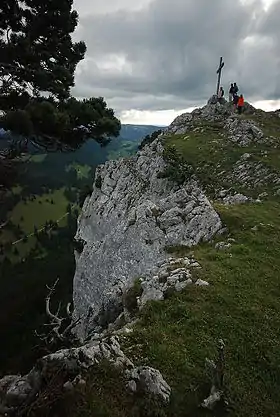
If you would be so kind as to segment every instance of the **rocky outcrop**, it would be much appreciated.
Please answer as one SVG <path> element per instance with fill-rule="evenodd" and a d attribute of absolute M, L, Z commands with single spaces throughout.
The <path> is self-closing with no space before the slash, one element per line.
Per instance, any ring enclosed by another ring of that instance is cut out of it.
<path fill-rule="evenodd" d="M 236 163 L 232 166 L 232 171 L 226 174 L 222 173 L 217 175 L 227 179 L 228 182 L 239 186 L 245 188 L 253 190 L 255 189 L 270 188 L 275 192 L 279 189 L 280 183 L 280 178 L 278 172 L 274 170 L 268 165 L 266 165 L 254 156 L 248 153 L 244 153 Z M 221 190 L 218 197 L 223 197 L 223 202 L 230 204 L 232 203 L 237 204 L 251 201 L 253 200 L 239 193 L 232 196 L 229 190 Z M 266 157 L 265 153 L 259 155 Z"/>
<path fill-rule="evenodd" d="M 243 147 L 248 146 L 253 143 L 262 143 L 266 140 L 263 132 L 257 125 L 256 123 L 251 120 L 245 120 L 239 119 L 237 115 L 232 115 L 234 116 L 229 117 L 226 122 L 224 127 L 228 132 L 228 137 L 233 143 Z"/>
<path fill-rule="evenodd" d="M 195 181 L 191 181 L 179 186 L 160 175 L 166 167 L 162 154 L 163 150 L 160 137 L 150 145 L 146 147 L 133 158 L 109 162 L 97 169 L 95 178 L 97 183 L 90 198 L 86 200 L 78 223 L 77 240 L 82 239 L 85 243 L 82 253 L 76 253 L 76 271 L 74 281 L 74 293 L 75 315 L 83 318 L 77 332 L 81 338 L 86 337 L 93 328 L 109 323 L 100 323 L 100 312 L 110 309 L 111 314 L 110 321 L 114 321 L 120 312 L 118 305 L 114 302 L 116 292 L 139 277 L 154 276 L 158 269 L 157 264 L 167 259 L 166 246 L 183 245 L 190 247 L 202 241 L 209 241 L 221 227 L 221 220 Z"/>
<path fill-rule="evenodd" d="M 81 374 L 89 369 L 93 366 L 107 361 L 112 366 L 121 370 L 127 379 L 128 388 L 134 392 L 138 392 L 141 387 L 141 393 L 147 393 L 159 398 L 165 402 L 168 402 L 171 393 L 171 389 L 159 371 L 153 368 L 147 367 L 135 367 L 133 363 L 128 359 L 121 349 L 117 335 L 103 339 L 100 338 L 78 348 L 66 349 L 57 352 L 43 357 L 30 372 L 30 373 L 24 376 L 16 375 L 10 375 L 0 379 L 0 415 L 4 414 L 6 415 L 14 413 L 20 408 L 22 410 L 33 402 L 39 393 L 47 386 L 50 375 L 61 374 L 60 382 L 56 389 L 73 390 L 77 385 L 86 384 L 86 381 L 82 379 Z"/>
<path fill-rule="evenodd" d="M 138 277 L 142 279 L 143 294 L 153 294 L 154 298 L 160 299 L 164 298 L 168 281 L 164 287 L 158 279 L 159 263 L 165 263 L 167 259 L 166 248 L 170 246 L 192 246 L 202 241 L 209 241 L 221 227 L 220 219 L 194 179 L 195 175 L 181 186 L 174 183 L 163 177 L 162 173 L 167 169 L 163 156 L 162 136 L 146 147 L 133 158 L 109 162 L 97 168 L 93 193 L 85 202 L 79 221 L 76 240 L 84 243 L 80 253 L 76 252 L 76 271 L 74 281 L 75 317 L 82 317 L 81 323 L 77 329 L 78 336 L 83 339 L 93 332 L 101 331 L 116 320 L 123 311 L 122 298 L 123 294 Z M 207 127 L 234 144 L 240 147 L 267 142 L 264 133 L 255 122 L 241 118 L 233 112 L 232 103 L 220 102 L 213 96 L 205 107 L 180 115 L 166 130 L 164 135 L 194 132 L 203 134 Z M 250 154 L 245 153 L 233 166 L 231 172 L 217 171 L 217 177 L 221 176 L 230 184 L 251 189 L 255 189 L 272 182 L 278 187 L 278 177 L 260 162 L 250 161 Z M 249 197 L 235 190 L 230 190 L 221 197 L 224 204 L 238 204 L 253 201 Z M 178 289 L 187 285 L 188 279 L 182 279 L 176 284 Z M 250 114 L 257 111 L 249 104 L 245 109 Z"/>
<path fill-rule="evenodd" d="M 210 99 L 207 105 L 201 108 L 197 108 L 190 113 L 185 113 L 177 117 L 166 130 L 164 134 L 184 134 L 188 132 L 192 131 L 197 128 L 197 125 L 207 122 L 215 122 L 224 124 L 226 118 L 232 115 L 232 105 L 224 100 L 220 103 L 214 98 Z"/>
<path fill-rule="evenodd" d="M 181 258 L 173 258 L 171 257 L 160 266 L 156 275 L 152 277 L 146 277 L 141 280 L 142 293 L 138 300 L 139 308 L 143 308 L 148 301 L 155 300 L 164 300 L 170 292 L 180 292 L 187 287 L 196 283 L 198 281 L 193 278 L 192 273 L 193 269 L 201 267 L 195 259 L 189 257 Z"/>
<path fill-rule="evenodd" d="M 164 379 L 159 371 L 147 366 L 141 366 L 128 371 L 127 371 L 126 375 L 129 380 L 128 384 L 128 388 L 134 393 L 139 392 L 145 392 L 150 394 L 166 403 L 169 402 L 170 397 L 171 393 L 171 389 Z"/>

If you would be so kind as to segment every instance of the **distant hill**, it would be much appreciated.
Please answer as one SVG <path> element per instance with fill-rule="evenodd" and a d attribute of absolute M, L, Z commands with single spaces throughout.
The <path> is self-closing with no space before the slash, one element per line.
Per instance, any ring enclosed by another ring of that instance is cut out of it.
<path fill-rule="evenodd" d="M 150 125 L 143 125 L 123 124 L 121 130 L 120 136 L 122 139 L 129 140 L 138 140 L 144 137 L 145 136 L 150 134 L 157 130 L 161 129 L 165 129 L 162 127 Z"/>
<path fill-rule="evenodd" d="M 86 185 L 91 185 L 93 181 L 94 171 L 97 165 L 104 163 L 108 160 L 131 156 L 137 151 L 139 145 L 144 137 L 159 129 L 157 126 L 129 125 L 122 125 L 120 136 L 112 139 L 108 146 L 102 147 L 94 140 L 90 139 L 83 144 L 83 146 L 75 151 L 61 152 L 63 151 L 47 152 L 43 147 L 39 147 L 35 144 L 29 143 L 27 153 L 24 157 L 28 162 L 22 164 L 18 178 L 16 191 L 21 190 L 20 195 L 21 198 L 33 195 L 41 195 L 45 189 L 53 191 L 67 187 L 73 187 L 77 192 Z M 1 130 L 0 135 L 0 150 L 7 147 L 10 142 Z M 7 205 L 2 205 L 0 212 L 0 221 L 6 221 Z M 9 204 L 9 212 L 12 208 L 13 204 Z M 15 206 L 19 197 L 15 198 Z M 34 223 L 36 223 L 36 212 L 34 218 Z"/>

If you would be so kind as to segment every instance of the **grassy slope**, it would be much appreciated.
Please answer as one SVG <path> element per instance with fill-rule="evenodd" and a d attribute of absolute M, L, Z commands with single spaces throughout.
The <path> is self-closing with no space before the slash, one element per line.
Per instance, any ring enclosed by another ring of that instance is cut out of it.
<path fill-rule="evenodd" d="M 66 212 L 68 202 L 64 195 L 64 188 L 59 190 L 55 190 L 51 193 L 38 196 L 32 201 L 27 201 L 25 205 L 22 201 L 16 205 L 11 214 L 11 221 L 15 224 L 20 224 L 23 231 L 27 234 L 32 233 L 34 229 L 35 224 L 38 228 L 44 225 L 46 221 L 52 220 L 56 220 Z M 51 204 L 50 200 L 53 200 L 54 204 Z M 20 219 L 23 217 L 23 220 Z"/>
<path fill-rule="evenodd" d="M 226 343 L 226 385 L 233 409 L 231 415 L 242 416 L 278 416 L 280 403 L 279 395 L 280 375 L 279 327 L 280 323 L 280 244 L 279 239 L 280 226 L 280 202 L 267 202 L 261 205 L 248 205 L 217 208 L 236 242 L 230 252 L 219 252 L 211 245 L 205 245 L 195 248 L 194 255 L 204 268 L 199 273 L 200 278 L 208 280 L 211 284 L 211 288 L 189 288 L 184 294 L 173 297 L 163 303 L 153 303 L 145 313 L 131 341 L 139 347 L 131 350 L 133 356 L 143 358 L 148 357 L 150 363 L 162 370 L 174 390 L 174 399 L 169 415 L 184 416 L 205 415 L 197 410 L 197 406 L 203 398 L 205 385 L 204 362 L 205 357 L 213 357 L 217 340 L 222 337 Z M 252 227 L 261 224 L 258 231 L 251 231 Z"/>
<path fill-rule="evenodd" d="M 44 194 L 40 196 L 36 196 L 34 200 L 27 200 L 26 202 L 20 201 L 13 209 L 10 213 L 9 216 L 10 221 L 15 225 L 19 225 L 23 232 L 28 236 L 34 232 L 34 226 L 36 226 L 38 230 L 44 226 L 46 222 L 51 220 L 56 221 L 62 217 L 67 211 L 68 200 L 66 198 L 64 194 L 64 189 L 60 189 L 48 194 Z M 11 251 L 9 255 L 10 260 L 15 261 L 27 256 L 31 249 L 35 247 L 37 240 L 34 236 L 29 236 L 26 242 L 20 242 L 16 244 L 16 246 L 19 254 L 15 255 Z M 14 242 L 18 240 L 13 233 L 13 232 L 4 228 L 1 234 L 1 243 L 10 242 Z M 59 226 L 63 228 L 66 224 L 66 217 L 59 222 Z M 54 204 L 50 204 L 52 200 Z"/>
<path fill-rule="evenodd" d="M 88 178 L 90 174 L 92 168 L 88 165 L 83 164 L 79 164 L 75 162 L 66 167 L 66 172 L 68 172 L 73 169 L 74 171 L 75 169 L 78 179 Z"/>
<path fill-rule="evenodd" d="M 280 402 L 279 392 L 280 384 L 280 232 L 280 197 L 269 197 L 264 203 L 229 206 L 214 204 L 235 243 L 229 251 L 224 252 L 216 250 L 213 244 L 204 244 L 193 248 L 192 252 L 203 268 L 197 272 L 199 277 L 208 281 L 212 286 L 205 288 L 188 287 L 182 294 L 174 295 L 162 302 L 153 302 L 142 313 L 134 332 L 123 340 L 125 351 L 136 364 L 146 364 L 159 368 L 173 389 L 172 403 L 166 408 L 151 403 L 145 406 L 132 401 L 116 373 L 95 369 L 87 375 L 88 383 L 86 390 L 80 393 L 71 404 L 68 399 L 59 403 L 59 415 L 71 417 L 147 416 L 190 417 L 231 415 L 240 417 L 279 416 Z M 168 138 L 167 143 L 175 145 L 187 162 L 193 165 L 202 183 L 211 195 L 213 180 L 220 186 L 228 186 L 216 176 L 217 165 L 221 164 L 220 169 L 230 172 L 232 166 L 244 152 L 251 152 L 256 159 L 261 157 L 260 151 L 266 147 L 235 148 L 219 135 L 221 128 L 213 125 L 206 127 L 203 133 L 193 133 Z M 226 344 L 226 360 L 225 383 L 230 406 L 228 411 L 220 410 L 211 413 L 197 407 L 209 393 L 210 385 L 204 370 L 205 357 L 214 358 L 217 352 L 216 343 L 219 338 L 223 338 Z M 268 155 L 263 162 L 280 171 L 279 151 L 268 148 Z M 264 121 L 266 132 L 275 135 L 279 132 L 280 123 L 274 119 Z M 174 248 L 177 255 L 188 255 L 189 250 L 185 248 Z"/>
<path fill-rule="evenodd" d="M 263 191 L 270 191 L 268 187 L 260 187 L 254 190 L 242 187 L 242 185 L 237 183 L 233 183 L 226 178 L 227 173 L 230 175 L 234 165 L 244 153 L 251 153 L 253 162 L 260 162 L 271 171 L 280 173 L 280 154 L 279 150 L 280 140 L 280 120 L 273 117 L 271 121 L 264 118 L 261 124 L 256 116 L 254 120 L 258 122 L 266 135 L 275 135 L 278 149 L 266 144 L 253 144 L 247 147 L 240 147 L 236 146 L 229 141 L 225 139 L 225 132 L 219 123 L 208 123 L 202 122 L 197 125 L 205 131 L 202 133 L 193 131 L 183 135 L 175 135 L 167 138 L 165 147 L 174 146 L 183 157 L 186 162 L 192 166 L 200 182 L 207 190 L 210 197 L 218 187 L 223 188 L 227 188 L 231 187 L 237 191 L 256 197 Z M 247 119 L 252 118 L 243 114 L 242 118 Z M 275 127 L 278 126 L 278 131 Z M 226 174 L 219 174 L 222 172 Z"/>
<path fill-rule="evenodd" d="M 210 282 L 211 286 L 207 288 L 188 287 L 184 293 L 173 296 L 163 302 L 154 302 L 143 312 L 132 336 L 127 337 L 123 341 L 127 355 L 137 364 L 154 366 L 159 369 L 172 387 L 173 395 L 170 406 L 165 408 L 153 403 L 144 406 L 137 397 L 135 401 L 127 394 L 118 374 L 104 369 L 94 369 L 87 377 L 87 388 L 75 398 L 74 403 L 69 406 L 69 399 L 59 404 L 60 416 L 78 417 L 145 416 L 180 417 L 221 416 L 279 416 L 280 399 L 279 395 L 280 379 L 280 300 L 280 202 L 268 202 L 261 204 L 251 204 L 231 207 L 217 206 L 223 222 L 228 225 L 230 236 L 237 240 L 229 252 L 222 252 L 215 249 L 213 244 L 204 244 L 195 248 L 192 252 L 203 267 L 197 274 L 201 278 Z M 223 338 L 226 344 L 226 368 L 225 384 L 230 406 L 226 413 L 223 409 L 212 414 L 197 407 L 209 393 L 210 384 L 205 374 L 204 365 L 206 357 L 214 358 L 216 354 L 216 343 L 219 338 Z M 188 255 L 189 251 L 185 248 L 177 248 L 177 255 Z M 255 231 L 251 229 L 257 225 L 259 229 Z"/>

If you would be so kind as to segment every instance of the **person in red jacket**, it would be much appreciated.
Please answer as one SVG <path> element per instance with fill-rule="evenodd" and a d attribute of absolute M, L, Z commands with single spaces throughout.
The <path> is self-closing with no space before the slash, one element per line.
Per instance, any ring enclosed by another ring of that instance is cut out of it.
<path fill-rule="evenodd" d="M 244 106 L 244 98 L 242 94 L 241 94 L 238 100 L 237 107 L 238 113 L 241 114 L 243 110 Z"/>

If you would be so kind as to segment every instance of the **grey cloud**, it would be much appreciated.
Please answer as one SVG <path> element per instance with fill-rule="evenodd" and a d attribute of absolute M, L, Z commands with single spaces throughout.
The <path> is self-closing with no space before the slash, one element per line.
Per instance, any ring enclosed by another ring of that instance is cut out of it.
<path fill-rule="evenodd" d="M 149 110 L 180 109 L 203 104 L 215 89 L 216 79 L 215 72 L 219 58 L 222 54 L 226 63 L 223 78 L 224 85 L 231 81 L 238 81 L 247 99 L 280 99 L 279 79 L 280 31 L 277 18 L 280 14 L 280 4 L 278 0 L 266 15 L 259 0 L 253 1 L 247 6 L 236 0 L 153 0 L 141 10 L 137 11 L 127 9 L 128 0 L 114 0 L 114 9 L 102 9 L 100 0 L 76 0 L 76 8 L 81 7 L 80 27 L 75 36 L 85 40 L 88 48 L 86 61 L 81 64 L 77 74 L 74 94 L 81 96 L 102 95 L 117 112 L 130 109 Z M 129 63 L 128 68 L 106 70 L 99 65 L 112 55 L 124 56 Z M 89 6 L 88 14 L 84 13 L 87 2 Z M 248 40 L 251 36 L 257 41 Z M 94 13 L 94 4 L 98 9 Z"/>

